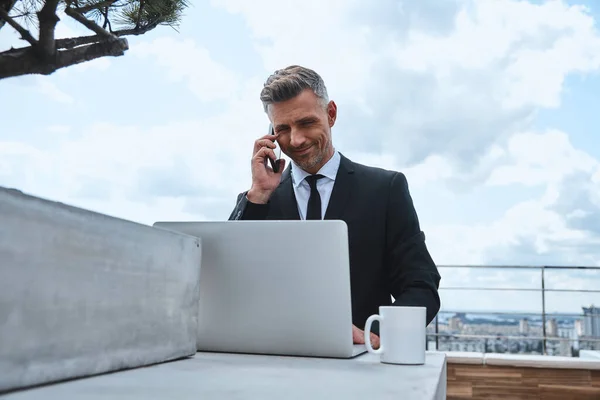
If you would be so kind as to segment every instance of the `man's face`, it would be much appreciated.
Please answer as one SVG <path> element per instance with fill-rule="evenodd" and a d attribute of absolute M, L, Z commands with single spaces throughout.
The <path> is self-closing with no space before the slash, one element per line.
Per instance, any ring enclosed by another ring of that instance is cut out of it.
<path fill-rule="evenodd" d="M 269 113 L 275 132 L 279 135 L 278 142 L 282 151 L 308 173 L 316 173 L 320 168 L 333 154 L 333 147 L 331 137 L 331 128 L 335 122 L 337 110 L 335 103 L 331 100 L 325 109 L 322 104 L 312 90 L 307 89 L 293 99 L 273 104 L 269 108 Z"/>

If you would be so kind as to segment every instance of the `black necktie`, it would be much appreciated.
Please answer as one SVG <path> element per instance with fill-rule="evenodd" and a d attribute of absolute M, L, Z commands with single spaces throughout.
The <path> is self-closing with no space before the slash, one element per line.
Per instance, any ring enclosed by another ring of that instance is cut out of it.
<path fill-rule="evenodd" d="M 317 174 L 315 175 L 310 175 L 305 178 L 309 185 L 311 190 L 310 195 L 308 202 L 306 218 L 308 220 L 321 220 L 321 200 L 320 195 L 317 189 L 316 184 L 317 180 L 323 177 L 323 175 Z"/>

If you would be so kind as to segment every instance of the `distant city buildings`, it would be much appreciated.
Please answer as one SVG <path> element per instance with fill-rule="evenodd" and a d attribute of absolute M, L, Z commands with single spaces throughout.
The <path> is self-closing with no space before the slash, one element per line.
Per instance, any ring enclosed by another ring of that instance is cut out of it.
<path fill-rule="evenodd" d="M 529 333 L 529 322 L 527 318 L 523 318 L 525 319 L 521 319 L 519 325 L 519 333 L 524 335 L 528 335 Z"/>
<path fill-rule="evenodd" d="M 452 316 L 448 321 L 448 329 L 454 331 L 459 331 L 461 330 L 463 325 L 462 322 L 458 316 Z"/>
<path fill-rule="evenodd" d="M 544 337 L 544 322 L 541 316 L 523 316 L 503 314 L 499 315 L 491 313 L 486 315 L 471 313 L 442 314 L 438 315 L 437 328 L 438 336 L 436 341 L 436 320 L 428 326 L 428 348 L 450 351 L 537 354 L 544 354 L 544 346 L 548 355 L 577 356 L 580 350 L 600 350 L 600 308 L 593 306 L 583 308 L 583 316 L 547 316 L 545 323 L 545 341 Z"/>
<path fill-rule="evenodd" d="M 557 324 L 556 319 L 553 318 L 546 321 L 546 336 L 551 336 L 549 337 L 557 336 L 558 334 L 558 328 Z"/>
<path fill-rule="evenodd" d="M 574 326 L 575 331 L 578 336 L 583 336 L 584 332 L 584 328 L 583 319 L 579 319 L 575 321 Z"/>
<path fill-rule="evenodd" d="M 600 337 L 600 308 L 598 308 L 593 305 L 589 307 L 582 307 L 583 311 L 583 336 L 590 337 Z"/>

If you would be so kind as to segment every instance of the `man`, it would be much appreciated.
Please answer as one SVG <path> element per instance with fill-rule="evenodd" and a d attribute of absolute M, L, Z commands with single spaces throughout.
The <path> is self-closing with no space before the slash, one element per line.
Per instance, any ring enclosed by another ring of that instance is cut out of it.
<path fill-rule="evenodd" d="M 331 129 L 336 122 L 337 110 L 336 102 L 330 101 L 322 78 L 315 71 L 299 66 L 291 66 L 276 72 L 268 78 L 261 93 L 261 101 L 274 129 L 274 135 L 266 135 L 255 141 L 251 164 L 252 182 L 250 189 L 240 194 L 229 220 L 300 219 L 342 219 L 348 225 L 354 343 L 364 344 L 363 329 L 368 316 L 377 313 L 379 306 L 392 304 L 390 294 L 395 300 L 394 305 L 423 306 L 427 307 L 427 325 L 439 311 L 440 303 L 438 292 L 440 276 L 427 248 L 409 192 L 406 178 L 402 173 L 366 166 L 353 162 L 338 152 L 333 145 Z M 278 142 L 281 149 L 293 162 L 285 169 L 285 160 L 279 160 L 279 173 L 266 164 L 267 158 L 276 161 L 274 140 Z M 375 347 L 379 347 L 379 338 L 373 334 L 370 339 Z"/>

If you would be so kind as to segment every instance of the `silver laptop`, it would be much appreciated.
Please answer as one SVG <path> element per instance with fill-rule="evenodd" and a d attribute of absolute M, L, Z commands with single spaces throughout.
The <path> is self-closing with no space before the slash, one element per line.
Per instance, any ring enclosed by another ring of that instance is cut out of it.
<path fill-rule="evenodd" d="M 365 345 L 353 345 L 348 238 L 346 222 L 336 220 L 304 221 L 288 221 L 156 222 L 153 226 L 196 236 L 201 238 L 203 251 L 200 279 L 200 296 L 197 347 L 201 351 L 342 358 L 350 358 L 366 352 Z"/>

